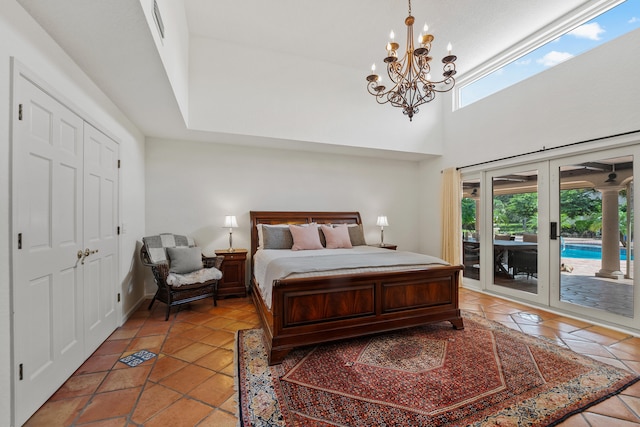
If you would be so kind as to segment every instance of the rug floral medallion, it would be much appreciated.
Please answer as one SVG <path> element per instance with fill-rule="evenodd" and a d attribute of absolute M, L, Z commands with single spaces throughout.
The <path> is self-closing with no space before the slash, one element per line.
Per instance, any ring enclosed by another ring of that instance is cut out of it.
<path fill-rule="evenodd" d="M 237 339 L 237 372 L 240 424 L 246 426 L 554 426 L 569 416 L 619 392 L 640 378 L 629 372 L 607 365 L 558 346 L 551 342 L 523 334 L 473 314 L 465 313 L 465 330 L 454 330 L 448 322 L 423 326 L 390 333 L 293 350 L 280 365 L 268 366 L 262 329 L 239 331 Z"/>

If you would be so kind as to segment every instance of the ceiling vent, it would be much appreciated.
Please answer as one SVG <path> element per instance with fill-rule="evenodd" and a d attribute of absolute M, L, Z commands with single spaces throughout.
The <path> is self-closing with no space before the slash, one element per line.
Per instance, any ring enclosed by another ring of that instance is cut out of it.
<path fill-rule="evenodd" d="M 164 34 L 164 26 L 160 12 L 157 2 L 157 0 L 154 0 L 153 5 L 153 12 L 154 20 L 155 20 L 158 31 L 162 39 L 164 39 L 165 35 Z"/>

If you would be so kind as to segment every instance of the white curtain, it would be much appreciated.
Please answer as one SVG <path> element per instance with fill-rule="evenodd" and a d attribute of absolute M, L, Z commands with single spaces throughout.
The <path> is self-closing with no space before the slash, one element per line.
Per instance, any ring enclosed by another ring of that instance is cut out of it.
<path fill-rule="evenodd" d="M 442 251 L 441 258 L 453 265 L 458 265 L 462 264 L 462 245 L 461 241 L 462 237 L 461 224 L 461 176 L 460 172 L 454 168 L 448 168 L 443 171 L 442 176 L 441 199 L 441 208 L 442 240 L 441 245 Z"/>

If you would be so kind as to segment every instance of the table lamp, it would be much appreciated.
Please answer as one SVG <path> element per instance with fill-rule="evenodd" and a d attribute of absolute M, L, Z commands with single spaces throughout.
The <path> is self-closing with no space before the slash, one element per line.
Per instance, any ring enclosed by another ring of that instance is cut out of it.
<path fill-rule="evenodd" d="M 234 251 L 232 243 L 232 236 L 233 228 L 238 228 L 236 217 L 232 215 L 227 215 L 229 216 L 225 216 L 224 225 L 225 228 L 229 228 L 229 252 L 233 252 Z"/>
<path fill-rule="evenodd" d="M 386 216 L 378 216 L 377 221 L 377 225 L 380 226 L 381 230 L 381 242 L 380 246 L 385 246 L 384 241 L 384 233 L 383 235 L 384 230 L 384 226 L 389 226 L 388 221 Z"/>

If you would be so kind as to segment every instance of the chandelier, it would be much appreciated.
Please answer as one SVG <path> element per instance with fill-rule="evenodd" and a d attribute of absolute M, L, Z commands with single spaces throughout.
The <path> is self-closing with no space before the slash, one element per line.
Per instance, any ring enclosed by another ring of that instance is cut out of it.
<path fill-rule="evenodd" d="M 369 93 L 375 96 L 376 100 L 379 104 L 389 103 L 393 106 L 402 108 L 404 113 L 412 122 L 412 117 L 419 111 L 418 107 L 433 100 L 437 92 L 441 93 L 450 91 L 455 85 L 454 75 L 456 74 L 455 63 L 457 57 L 451 54 L 452 48 L 450 42 L 447 47 L 448 55 L 443 58 L 443 79 L 439 81 L 432 80 L 430 72 L 432 59 L 429 55 L 434 36 L 427 33 L 428 25 L 424 25 L 424 34 L 420 34 L 418 41 L 420 47 L 414 49 L 413 32 L 414 18 L 411 14 L 411 0 L 408 0 L 408 6 L 409 16 L 404 20 L 407 27 L 407 47 L 403 57 L 398 59 L 399 44 L 394 41 L 394 33 L 389 34 L 391 39 L 386 48 L 388 56 L 383 60 L 387 65 L 387 73 L 391 83 L 391 88 L 387 89 L 382 83 L 382 78 L 375 73 L 375 63 L 371 67 L 372 73 L 366 78 L 368 82 L 367 87 Z"/>

